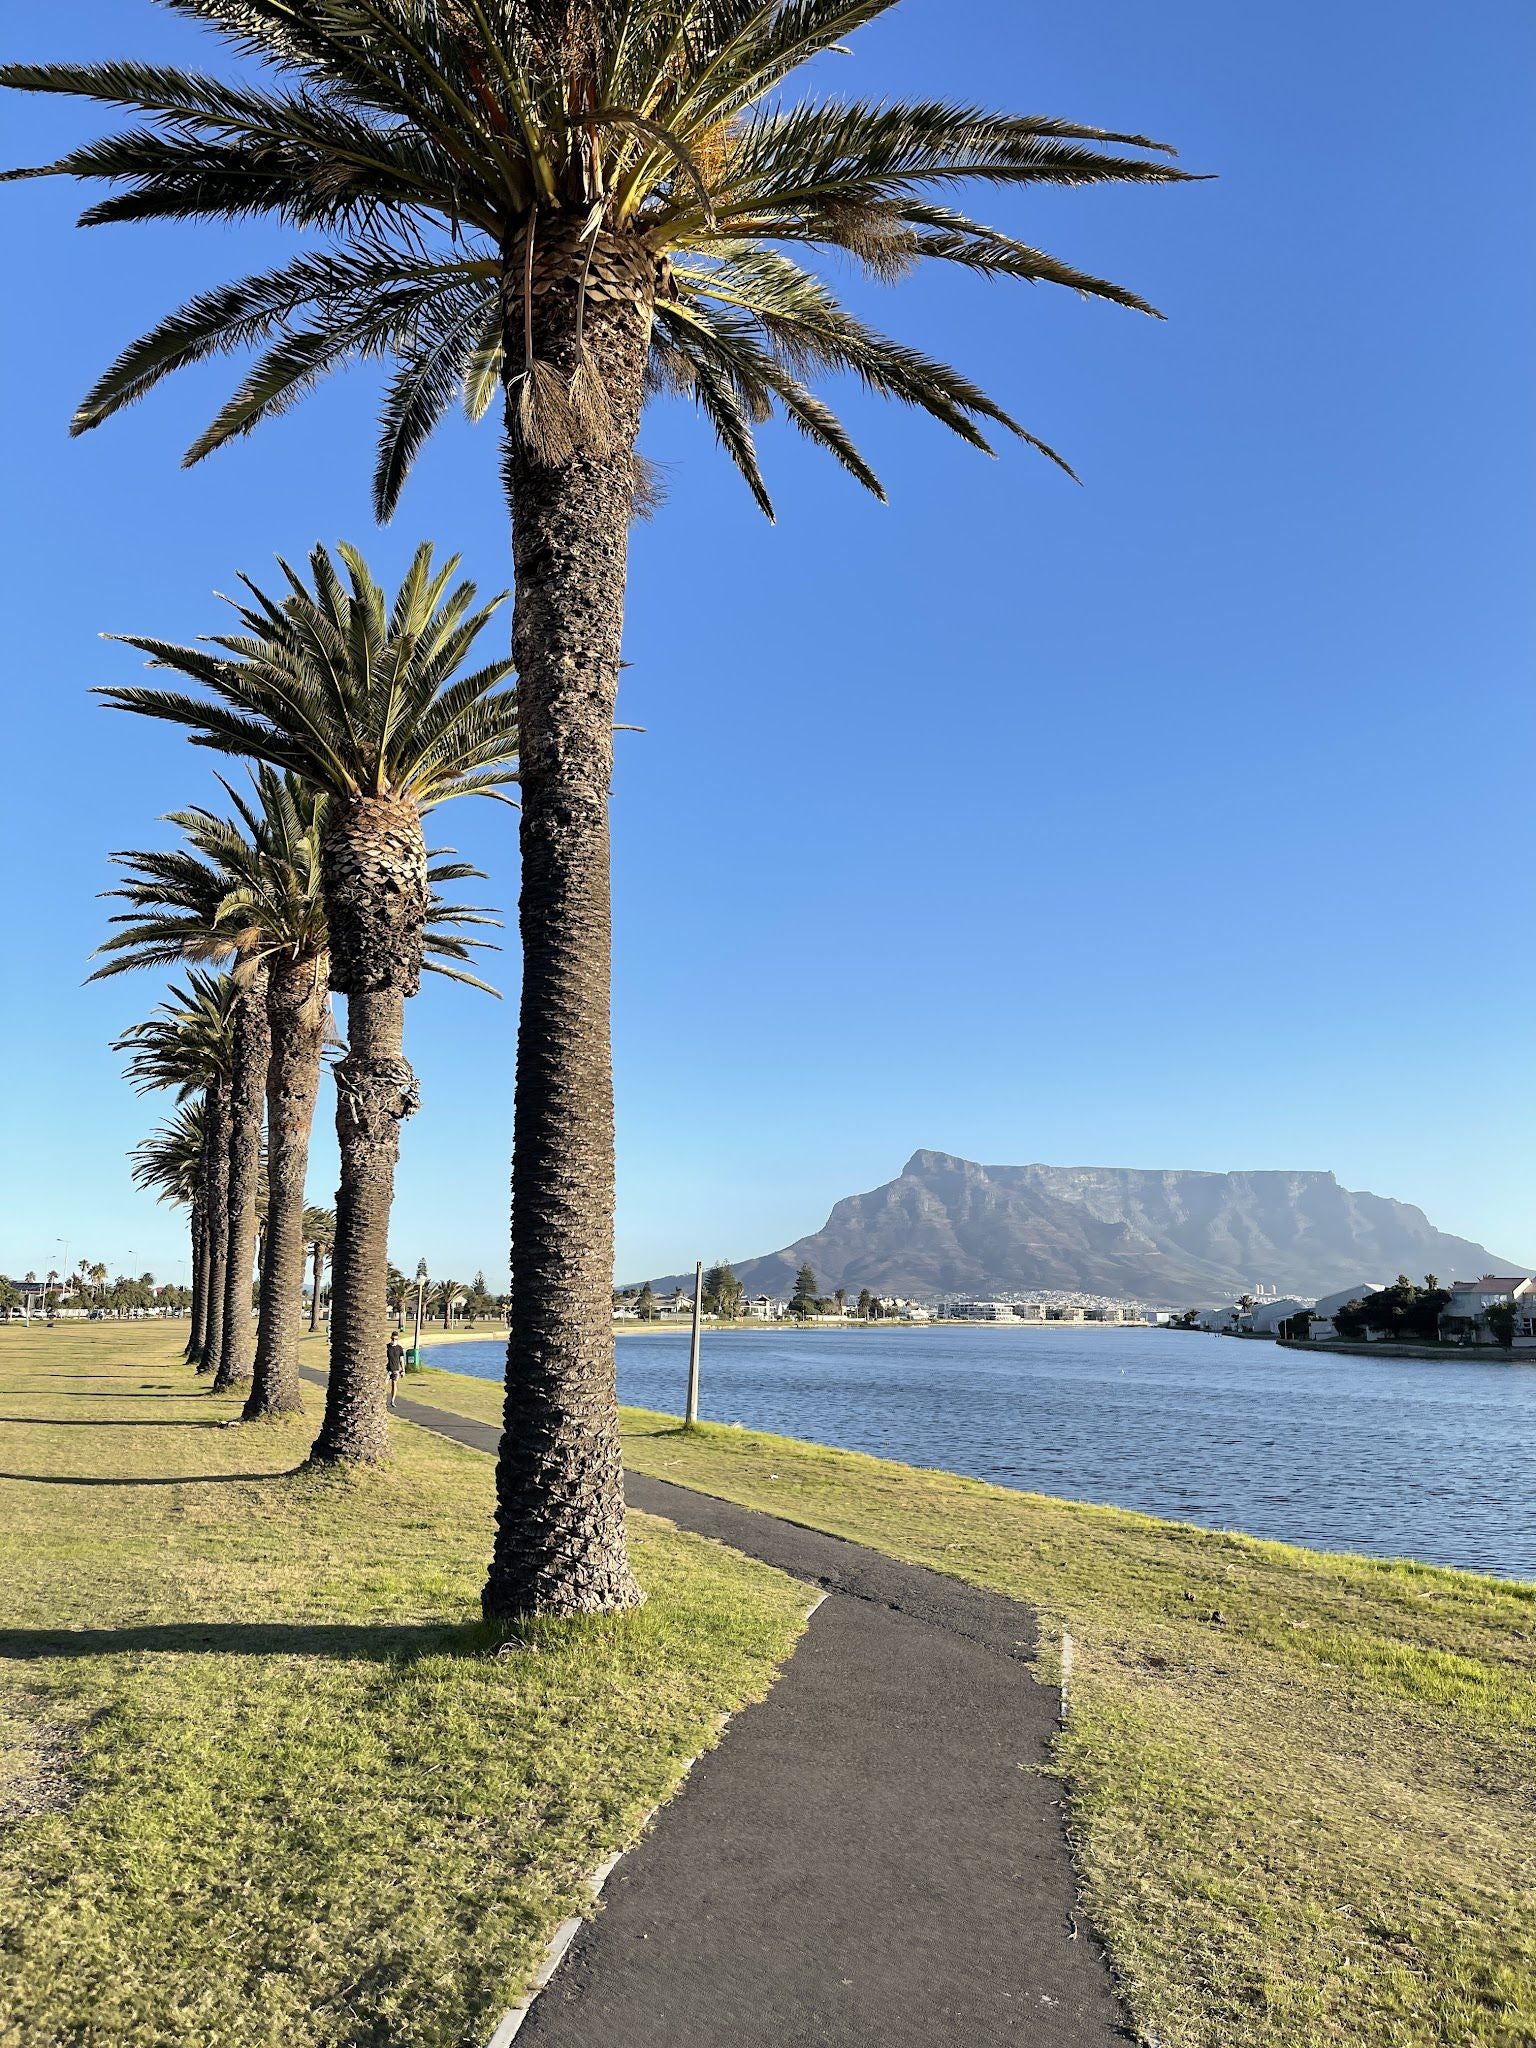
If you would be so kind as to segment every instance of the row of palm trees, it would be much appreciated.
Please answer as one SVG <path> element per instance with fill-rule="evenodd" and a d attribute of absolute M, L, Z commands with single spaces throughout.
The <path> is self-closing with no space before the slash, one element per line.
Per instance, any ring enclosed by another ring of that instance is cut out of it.
<path fill-rule="evenodd" d="M 139 641 L 155 661 L 217 687 L 220 705 L 195 704 L 208 732 L 230 740 L 262 720 L 249 794 L 224 781 L 230 815 L 199 807 L 170 814 L 182 842 L 168 851 L 126 851 L 112 857 L 127 878 L 107 894 L 122 903 L 95 976 L 195 962 L 157 1010 L 117 1041 L 139 1088 L 174 1090 L 181 1106 L 137 1164 L 141 1182 L 186 1203 L 191 1221 L 195 1308 L 188 1353 L 220 1393 L 244 1388 L 247 1421 L 303 1409 L 297 1366 L 306 1261 L 315 1259 L 315 1306 L 325 1239 L 332 1262 L 331 1374 L 315 1459 L 335 1463 L 379 1458 L 387 1437 L 382 1370 L 389 1296 L 388 1228 L 400 1121 L 415 1107 L 415 1081 L 403 1051 L 404 1009 L 425 968 L 484 989 L 467 964 L 485 943 L 468 929 L 495 921 L 485 908 L 445 901 L 439 887 L 478 875 L 468 864 L 427 852 L 422 816 L 450 796 L 493 792 L 515 777 L 516 711 L 505 658 L 470 667 L 477 640 L 496 609 L 423 546 L 392 602 L 353 549 L 314 551 L 309 581 L 284 565 L 286 590 L 272 599 L 250 583 L 239 632 L 205 648 Z M 310 1141 L 335 988 L 348 996 L 348 1047 L 334 1069 L 341 1180 L 333 1229 L 316 1230 L 305 1200 Z M 154 690 L 109 693 L 129 708 L 181 720 L 192 701 Z M 252 1327 L 250 1287 L 259 1243 L 258 1314 Z"/>
<path fill-rule="evenodd" d="M 1184 176 L 1148 137 L 949 102 L 783 98 L 786 81 L 809 61 L 839 53 L 895 0 L 161 0 L 217 37 L 229 62 L 215 74 L 129 60 L 0 66 L 0 83 L 127 112 L 128 125 L 33 170 L 108 185 L 81 223 L 273 221 L 305 237 L 289 261 L 201 292 L 121 353 L 78 408 L 74 431 L 93 428 L 187 365 L 254 350 L 255 363 L 186 457 L 195 462 L 290 408 L 333 370 L 359 359 L 390 361 L 372 493 L 379 518 L 391 516 L 417 452 L 456 399 L 478 421 L 500 404 L 500 462 L 512 525 L 519 744 L 522 968 L 514 1122 L 510 1339 L 495 1548 L 484 1600 L 489 1615 L 619 1608 L 639 1599 L 625 1544 L 611 1331 L 613 1199 L 608 801 L 632 519 L 649 494 L 637 440 L 645 404 L 672 393 L 693 400 L 764 510 L 771 511 L 752 429 L 776 412 L 879 497 L 879 479 L 814 381 L 837 374 L 924 413 L 976 448 L 998 427 L 1060 460 L 962 372 L 868 326 L 812 266 L 824 256 L 877 283 L 932 262 L 1153 311 L 1140 297 L 970 216 L 966 189 L 1169 183 Z M 316 580 L 312 625 L 258 597 L 245 644 L 206 654 L 137 642 L 208 690 L 200 699 L 119 690 L 115 700 L 183 720 L 197 738 L 300 776 L 331 805 L 322 836 L 331 986 L 348 998 L 347 1049 L 336 1076 L 347 1135 L 334 1270 L 340 1390 L 321 1437 L 329 1456 L 382 1443 L 356 1397 L 374 1335 L 376 1257 L 411 1080 L 400 1049 L 402 1007 L 419 971 L 429 898 L 420 811 L 478 773 L 434 744 L 367 772 L 317 701 L 296 712 L 286 678 L 343 659 L 337 602 Z M 250 1142 L 228 1154 L 226 1202 L 248 1203 L 256 1169 Z M 207 1097 L 215 1123 L 252 1098 L 232 1066 Z M 767 615 L 770 598 L 742 575 L 744 631 Z M 238 991 L 247 1036 L 265 1031 L 247 981 Z M 951 590 L 933 600 L 963 607 L 978 594 Z"/>

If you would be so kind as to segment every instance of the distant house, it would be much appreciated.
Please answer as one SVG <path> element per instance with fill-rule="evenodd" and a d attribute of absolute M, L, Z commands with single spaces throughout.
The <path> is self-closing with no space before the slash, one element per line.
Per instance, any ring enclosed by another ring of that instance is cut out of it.
<path fill-rule="evenodd" d="M 948 1319 L 993 1323 L 1013 1320 L 1013 1305 L 1007 1301 L 973 1298 L 961 1298 L 944 1303 L 942 1312 Z"/>
<path fill-rule="evenodd" d="M 1494 1345 L 1498 1341 L 1486 1322 L 1486 1310 L 1508 1304 L 1514 1311 L 1514 1336 L 1516 1344 L 1536 1344 L 1536 1279 L 1523 1275 L 1503 1276 L 1486 1274 L 1474 1281 L 1453 1281 L 1450 1285 L 1451 1298 L 1440 1316 L 1440 1334 L 1443 1340 L 1468 1345 Z"/>
<path fill-rule="evenodd" d="M 1044 1304 L 1036 1302 L 1015 1304 L 1014 1313 L 1018 1319 L 1028 1322 L 1044 1322 L 1047 1318 Z"/>
<path fill-rule="evenodd" d="M 1072 1323 L 1081 1323 L 1087 1320 L 1087 1310 L 1081 1305 L 1053 1305 L 1047 1311 L 1047 1320 Z"/>
<path fill-rule="evenodd" d="M 769 1321 L 782 1319 L 786 1312 L 788 1303 L 765 1294 L 761 1294 L 744 1300 L 742 1313 L 748 1318 Z"/>
<path fill-rule="evenodd" d="M 1303 1312 L 1314 1310 L 1314 1303 L 1306 1299 L 1286 1297 L 1257 1303 L 1249 1319 L 1249 1326 L 1257 1334 L 1274 1335 L 1281 1325 Z"/>

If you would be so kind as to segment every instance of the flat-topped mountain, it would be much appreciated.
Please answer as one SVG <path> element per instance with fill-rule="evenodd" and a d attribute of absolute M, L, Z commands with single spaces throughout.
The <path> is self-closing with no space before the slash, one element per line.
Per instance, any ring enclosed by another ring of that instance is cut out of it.
<path fill-rule="evenodd" d="M 809 1261 L 822 1289 L 921 1297 L 964 1291 L 991 1295 L 1039 1288 L 1105 1294 L 1177 1307 L 1223 1303 L 1260 1286 L 1310 1298 L 1365 1281 L 1432 1272 L 1444 1278 L 1512 1268 L 1509 1260 L 1435 1228 L 1418 1207 L 1341 1187 L 1332 1173 L 1309 1171 L 1209 1172 L 982 1164 L 920 1149 L 893 1182 L 836 1203 L 823 1229 L 774 1253 L 735 1264 L 749 1294 L 789 1295 L 799 1266 Z M 652 1285 L 691 1285 L 692 1273 Z"/>

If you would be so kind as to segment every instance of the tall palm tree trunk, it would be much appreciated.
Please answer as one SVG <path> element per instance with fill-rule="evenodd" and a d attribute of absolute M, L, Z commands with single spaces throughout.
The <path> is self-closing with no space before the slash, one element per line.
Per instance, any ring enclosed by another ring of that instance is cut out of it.
<path fill-rule="evenodd" d="M 201 1183 L 193 1197 L 190 1220 L 191 1286 L 190 1325 L 184 1356 L 187 1363 L 197 1364 L 201 1362 L 206 1335 L 207 1306 L 208 1242 L 206 1223 L 206 1196 Z M 202 1153 L 206 1163 L 206 1140 Z"/>
<path fill-rule="evenodd" d="M 488 1617 L 603 1611 L 635 1604 L 641 1597 L 628 1562 L 612 1336 L 614 1149 L 610 1019 L 611 927 L 608 803 L 638 422 L 656 268 L 641 244 L 599 236 L 591 265 L 604 273 L 605 297 L 585 307 L 585 338 L 606 418 L 565 461 L 541 461 L 513 429 L 509 462 L 516 588 L 513 644 L 519 672 L 522 985 L 515 1094 L 510 1330 L 495 1547 L 482 1604 Z M 569 379 L 578 373 L 577 307 L 587 254 L 571 237 L 536 258 L 534 353 Z M 514 373 L 525 351 L 520 304 L 509 307 L 507 350 Z"/>
<path fill-rule="evenodd" d="M 403 1055 L 404 1003 L 419 987 L 429 895 L 425 843 L 416 805 L 383 798 L 355 798 L 332 806 L 322 850 L 326 909 L 332 945 L 331 987 L 347 997 L 347 1054 L 335 1069 L 340 1172 L 332 1262 L 330 1365 L 324 1422 L 311 1454 L 318 1462 L 378 1462 L 387 1455 L 388 1232 L 401 1123 L 417 1106 L 415 1078 Z"/>
<path fill-rule="evenodd" d="M 298 1374 L 298 1347 L 303 1311 L 305 1189 L 312 1124 L 319 1087 L 325 1027 L 327 963 L 323 957 L 276 962 L 270 968 L 267 995 L 271 1050 L 267 1074 L 268 1194 L 264 1223 L 258 1323 L 252 1385 L 243 1413 L 246 1420 L 304 1411 Z"/>
<path fill-rule="evenodd" d="M 217 1367 L 222 1341 L 228 1238 L 228 1214 L 230 1107 L 227 1078 L 221 1078 L 208 1092 L 206 1207 L 205 1227 L 208 1251 L 204 1345 L 198 1366 L 199 1373 L 212 1373 Z"/>
<path fill-rule="evenodd" d="M 324 1247 L 317 1238 L 312 1247 L 313 1259 L 313 1279 L 309 1321 L 309 1329 L 312 1334 L 318 1330 L 320 1314 L 320 1300 L 324 1255 Z"/>
<path fill-rule="evenodd" d="M 266 999 L 267 969 L 259 967 L 243 990 L 234 1014 L 230 1106 L 228 1226 L 222 1337 L 214 1383 L 215 1393 L 243 1385 L 251 1378 L 253 1346 L 251 1299 L 257 1232 L 261 1140 L 270 1039 Z"/>

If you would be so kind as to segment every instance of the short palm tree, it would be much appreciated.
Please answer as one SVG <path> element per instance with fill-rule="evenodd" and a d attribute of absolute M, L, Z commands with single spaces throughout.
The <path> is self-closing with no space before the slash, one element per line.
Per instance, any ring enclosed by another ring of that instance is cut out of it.
<path fill-rule="evenodd" d="M 194 1292 L 200 1292 L 204 1306 L 202 1351 L 196 1361 L 200 1371 L 213 1371 L 221 1352 L 229 1239 L 230 1083 L 234 1057 L 234 1016 L 242 995 L 229 974 L 193 969 L 144 1022 L 130 1028 L 112 1047 L 129 1055 L 125 1074 L 140 1092 L 171 1090 L 180 1103 L 200 1103 L 203 1112 L 204 1160 L 200 1178 L 204 1217 L 203 1243 L 198 1248 Z"/>
<path fill-rule="evenodd" d="M 322 240 L 283 265 L 202 293 L 125 351 L 81 404 L 75 431 L 93 427 L 183 365 L 254 346 L 257 363 L 188 454 L 193 461 L 285 409 L 334 367 L 358 356 L 393 356 L 374 480 L 378 512 L 389 515 L 418 448 L 458 395 L 477 418 L 500 396 L 517 591 L 513 633 L 523 711 L 521 924 L 524 962 L 515 1112 L 511 1327 L 496 1550 L 484 1602 L 490 1615 L 619 1607 L 638 1597 L 625 1552 L 611 1335 L 613 1136 L 609 1026 L 609 786 L 630 520 L 643 482 L 634 451 L 643 405 L 656 392 L 691 396 L 767 511 L 751 427 L 777 409 L 872 492 L 879 481 L 812 380 L 844 372 L 985 449 L 992 426 L 1035 440 L 967 376 L 855 318 L 810 263 L 826 252 L 884 280 L 929 260 L 1150 309 L 1139 297 L 974 219 L 960 202 L 967 187 L 1169 182 L 1183 176 L 1148 138 L 942 102 L 784 101 L 789 76 L 891 8 L 896 0 L 306 0 L 165 0 L 265 67 L 252 83 L 133 63 L 7 66 L 4 82 L 129 109 L 139 123 L 39 169 L 114 185 L 83 221 L 278 219 Z"/>
<path fill-rule="evenodd" d="M 312 1334 L 319 1329 L 321 1292 L 325 1261 L 335 1242 L 335 1210 L 316 1207 L 306 1207 L 303 1222 L 305 1243 L 310 1255 L 312 1267 L 312 1284 L 309 1328 Z"/>
<path fill-rule="evenodd" d="M 127 900 L 134 908 L 110 920 L 119 929 L 98 952 L 107 956 L 90 978 L 100 979 L 141 968 L 209 960 L 231 963 L 237 994 L 233 1016 L 232 1065 L 228 1087 L 228 1243 L 221 1262 L 225 1289 L 216 1355 L 204 1362 L 213 1372 L 216 1393 L 247 1382 L 252 1372 L 251 1277 L 256 1257 L 260 1212 L 262 1118 L 271 1045 L 266 960 L 240 957 L 236 933 L 219 920 L 232 878 L 221 857 L 222 847 L 199 843 L 197 833 L 209 814 L 191 812 L 172 815 L 194 843 L 167 851 L 113 855 L 131 876 L 127 885 L 104 893 L 111 899 Z"/>
<path fill-rule="evenodd" d="M 430 921 L 484 922 L 482 913 L 434 905 L 422 815 L 453 796 L 497 793 L 516 778 L 517 716 L 508 658 L 460 673 L 501 598 L 477 608 L 474 584 L 454 581 L 457 557 L 438 568 L 424 545 L 391 603 L 354 549 L 341 547 L 341 567 L 323 547 L 311 555 L 312 587 L 284 563 L 286 593 L 273 599 L 248 582 L 249 603 L 235 607 L 242 630 L 197 647 L 127 636 L 154 663 L 205 685 L 207 697 L 148 687 L 106 689 L 108 702 L 191 728 L 194 741 L 296 775 L 326 801 L 319 822 L 319 869 L 333 990 L 347 997 L 347 1052 L 335 1070 L 341 1175 L 332 1266 L 331 1368 L 325 1418 L 313 1455 L 322 1462 L 377 1460 L 386 1452 L 387 1235 L 401 1123 L 417 1106 L 415 1079 L 403 1053 L 404 1002 L 417 992 L 424 965 L 473 980 L 462 968 L 428 960 Z M 433 932 L 432 951 L 464 959 L 472 940 Z"/>
<path fill-rule="evenodd" d="M 202 1097 L 180 1103 L 172 1117 L 133 1149 L 131 1176 L 136 1185 L 162 1202 L 187 1210 L 191 1249 L 190 1271 L 192 1278 L 189 1338 L 186 1355 L 190 1361 L 200 1357 L 207 1310 L 206 1294 L 204 1189 L 207 1107 Z"/>
<path fill-rule="evenodd" d="M 297 1364 L 304 1266 L 309 1243 L 302 1224 L 310 1138 L 328 1026 L 329 936 L 321 889 L 321 849 L 328 798 L 292 774 L 262 765 L 253 771 L 251 798 L 222 783 L 236 813 L 229 819 L 199 806 L 169 815 L 188 843 L 169 852 L 115 854 L 130 880 L 109 894 L 134 906 L 111 920 L 119 928 L 99 951 L 109 957 L 97 976 L 207 953 L 214 942 L 233 953 L 235 979 L 265 994 L 268 1050 L 265 1068 L 267 1168 L 259 1204 L 261 1257 L 254 1359 L 247 1372 L 220 1370 L 215 1389 L 250 1378 L 244 1420 L 303 1411 Z M 432 856 L 426 967 L 485 988 L 462 964 L 483 941 L 468 938 L 460 927 L 494 921 L 486 911 L 442 901 L 434 885 L 479 874 L 467 864 Z M 231 1259 L 242 1256 L 247 1238 L 238 1223 L 233 1227 Z M 233 1183 L 241 1157 L 238 1121 L 231 1168 Z M 210 927 L 203 922 L 209 900 L 214 905 Z M 259 1103 L 253 1124 L 259 1140 Z"/>

